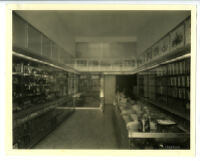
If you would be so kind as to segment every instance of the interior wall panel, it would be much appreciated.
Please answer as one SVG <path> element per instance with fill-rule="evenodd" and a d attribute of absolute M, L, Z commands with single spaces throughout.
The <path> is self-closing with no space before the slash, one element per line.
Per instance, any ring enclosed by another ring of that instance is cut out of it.
<path fill-rule="evenodd" d="M 24 48 L 26 47 L 26 40 L 27 36 L 26 31 L 26 25 L 20 18 L 15 15 L 13 15 L 13 44 L 15 47 Z"/>
<path fill-rule="evenodd" d="M 42 55 L 43 55 L 48 58 L 50 59 L 51 55 L 51 42 L 47 37 L 43 36 L 42 37 Z"/>
<path fill-rule="evenodd" d="M 59 52 L 59 48 L 57 47 L 55 43 L 52 42 L 51 46 L 52 50 L 52 54 L 51 59 L 55 61 L 57 60 L 57 56 Z"/>
<path fill-rule="evenodd" d="M 36 54 L 41 55 L 41 50 L 42 44 L 41 37 L 41 33 L 35 29 L 31 26 L 29 24 L 28 29 L 28 49 L 35 53 Z"/>

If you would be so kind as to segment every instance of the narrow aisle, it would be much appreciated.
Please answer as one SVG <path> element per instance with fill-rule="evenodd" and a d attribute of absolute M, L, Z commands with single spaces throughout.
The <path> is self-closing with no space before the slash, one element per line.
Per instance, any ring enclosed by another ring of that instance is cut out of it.
<path fill-rule="evenodd" d="M 106 105 L 104 114 L 99 110 L 79 110 L 77 111 L 60 125 L 60 126 L 51 133 L 38 144 L 33 148 L 35 149 L 117 149 L 117 144 L 114 131 L 114 128 L 112 124 L 111 111 L 112 113 L 112 106 L 107 106 Z"/>

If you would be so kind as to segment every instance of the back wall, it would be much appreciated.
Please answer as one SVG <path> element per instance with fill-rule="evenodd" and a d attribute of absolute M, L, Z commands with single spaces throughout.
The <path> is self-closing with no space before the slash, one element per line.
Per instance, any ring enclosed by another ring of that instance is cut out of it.
<path fill-rule="evenodd" d="M 76 43 L 76 57 L 79 58 L 96 58 L 100 59 L 109 58 L 128 58 L 135 57 L 136 53 L 136 43 L 134 42 L 105 42 L 107 43 L 101 42 L 78 42 L 80 43 Z"/>

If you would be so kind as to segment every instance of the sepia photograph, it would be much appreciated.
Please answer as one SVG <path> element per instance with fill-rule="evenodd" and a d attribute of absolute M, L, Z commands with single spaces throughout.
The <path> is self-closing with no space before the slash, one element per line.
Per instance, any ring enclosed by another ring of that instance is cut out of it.
<path fill-rule="evenodd" d="M 54 150 L 58 149 L 71 150 L 126 150 L 134 152 L 138 150 L 146 151 L 151 150 L 177 151 L 176 150 L 187 151 L 194 150 L 194 143 L 195 95 L 194 91 L 195 83 L 195 61 L 196 53 L 194 47 L 196 43 L 192 35 L 195 19 L 191 6 L 187 8 L 174 6 L 170 9 L 166 7 L 162 9 L 156 8 L 122 9 L 112 7 L 104 9 L 48 9 L 17 7 L 11 10 L 11 20 L 10 27 L 12 32 L 10 44 L 11 48 L 10 61 L 11 81 L 11 93 L 9 119 L 11 127 L 9 142 L 12 150 Z"/>

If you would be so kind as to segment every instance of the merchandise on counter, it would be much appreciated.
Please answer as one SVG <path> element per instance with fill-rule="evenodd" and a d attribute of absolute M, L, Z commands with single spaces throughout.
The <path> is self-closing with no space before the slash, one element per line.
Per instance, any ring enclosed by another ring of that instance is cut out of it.
<path fill-rule="evenodd" d="M 155 121 L 150 121 L 150 129 L 152 132 L 156 132 L 157 128 L 157 125 Z"/>
<path fill-rule="evenodd" d="M 130 122 L 131 121 L 132 121 L 130 117 L 128 116 L 130 115 L 122 115 L 122 116 L 126 123 Z"/>
<path fill-rule="evenodd" d="M 138 120 L 136 120 L 134 121 L 128 122 L 126 125 L 128 130 L 130 131 L 134 131 L 137 132 L 138 130 L 138 124 L 139 124 Z"/>
<path fill-rule="evenodd" d="M 125 115 L 129 114 L 133 112 L 131 109 L 125 110 L 127 109 L 123 109 L 122 111 L 121 109 L 121 115 Z"/>
<path fill-rule="evenodd" d="M 130 113 L 130 116 L 133 121 L 137 121 L 138 119 L 138 115 L 135 113 Z"/>
<path fill-rule="evenodd" d="M 177 123 L 171 120 L 157 120 L 158 124 L 163 125 L 175 125 Z"/>

